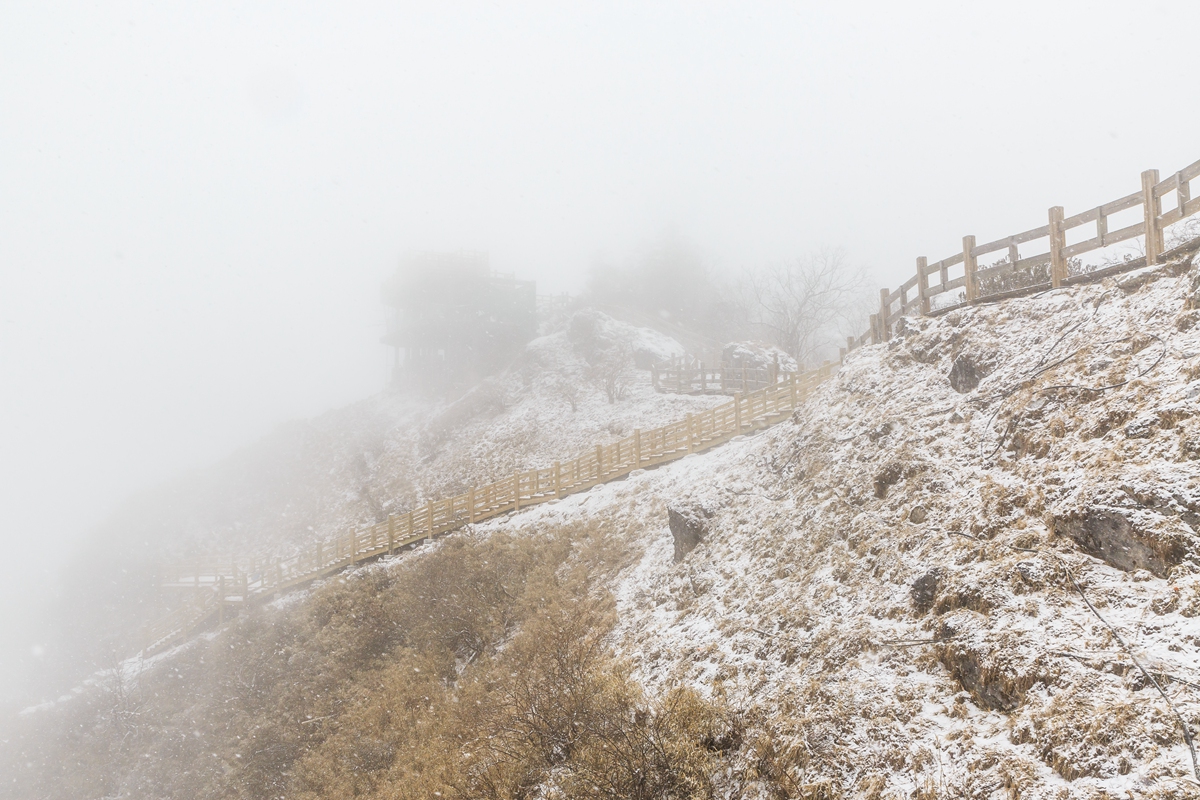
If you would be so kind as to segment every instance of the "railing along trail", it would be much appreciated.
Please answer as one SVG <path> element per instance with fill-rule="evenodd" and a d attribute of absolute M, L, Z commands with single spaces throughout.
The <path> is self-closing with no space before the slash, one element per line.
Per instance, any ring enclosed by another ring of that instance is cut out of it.
<path fill-rule="evenodd" d="M 431 502 L 366 529 L 350 531 L 331 542 L 319 542 L 308 552 L 288 558 L 247 564 L 192 564 L 168 573 L 165 587 L 194 589 L 189 600 L 147 631 L 148 652 L 171 645 L 205 622 L 222 618 L 228 606 L 245 604 L 466 525 L 567 495 L 722 443 L 739 434 L 783 420 L 834 370 L 830 364 L 803 374 L 781 375 L 777 364 L 761 368 L 707 367 L 700 361 L 679 359 L 653 367 L 653 383 L 659 391 L 687 394 L 734 394 L 733 401 L 652 431 L 639 431 L 617 442 L 598 446 L 572 460 L 515 474 L 457 496 Z M 1191 198 L 1190 182 L 1200 175 L 1200 160 L 1161 181 L 1157 169 L 1142 173 L 1140 190 L 1067 218 L 1062 207 L 1049 208 L 1047 224 L 979 245 L 974 236 L 963 236 L 962 250 L 931 264 L 925 256 L 916 259 L 916 273 L 895 290 L 881 289 L 879 312 L 872 315 L 868 332 L 848 339 L 841 356 L 863 345 L 888 341 L 902 317 L 912 313 L 927 315 L 1006 296 L 1078 283 L 1163 261 L 1167 228 L 1200 212 L 1200 198 Z M 1071 261 L 1086 253 L 1142 236 L 1145 256 L 1071 276 Z M 1110 217 L 1137 209 L 1142 212 L 1139 220 L 1110 231 Z M 1046 250 L 1030 256 L 1021 249 L 1044 239 Z M 1069 245 L 1068 234 L 1081 228 L 1093 235 Z M 989 256 L 1000 259 L 980 269 L 979 258 Z M 1193 239 L 1176 250 L 1200 247 L 1200 239 Z M 946 303 L 936 304 L 937 298 L 961 291 Z M 1163 212 L 1164 200 L 1172 200 L 1173 207 Z"/>
<path fill-rule="evenodd" d="M 1140 188 L 1125 196 L 1066 218 L 1061 205 L 1048 209 L 1047 224 L 978 245 L 974 235 L 963 236 L 962 250 L 931 264 L 925 256 L 916 258 L 916 273 L 895 290 L 881 289 L 879 313 L 871 315 L 870 328 L 861 336 L 848 338 L 846 351 L 889 339 L 899 319 L 911 313 L 926 315 L 934 313 L 934 299 L 941 295 L 961 290 L 962 300 L 940 306 L 936 313 L 1013 294 L 1017 291 L 1035 291 L 1083 282 L 1162 261 L 1165 255 L 1165 233 L 1169 227 L 1200 212 L 1200 198 L 1191 198 L 1190 181 L 1200 176 L 1200 160 L 1160 181 L 1158 169 L 1142 172 Z M 1139 237 L 1143 239 L 1144 256 L 1076 275 L 1070 275 L 1070 261 L 1084 254 Z M 1140 220 L 1110 231 L 1110 217 L 1140 208 Z M 1045 251 L 1030 255 L 1022 253 L 1022 245 L 1044 241 Z M 1068 245 L 1069 233 L 1081 230 L 1090 237 Z M 979 259 L 991 255 L 999 260 L 980 269 Z M 1194 247 L 1198 242 L 1194 238 L 1179 250 Z M 988 291 L 988 282 L 999 284 L 998 289 Z M 1164 212 L 1165 199 L 1173 206 Z"/>
<path fill-rule="evenodd" d="M 145 652 L 152 653 L 178 642 L 198 627 L 215 619 L 222 620 L 228 609 L 268 598 L 279 592 L 470 524 L 575 493 L 629 474 L 717 446 L 741 434 L 760 429 L 786 419 L 816 387 L 834 373 L 834 365 L 829 364 L 804 374 L 773 375 L 773 382 L 743 394 L 730 388 L 733 400 L 659 428 L 635 431 L 632 435 L 607 445 L 598 445 L 571 460 L 536 469 L 521 471 L 495 482 L 388 517 L 386 521 L 313 545 L 308 551 L 289 558 L 239 564 L 231 562 L 194 563 L 165 570 L 164 588 L 192 590 L 187 601 L 145 632 Z"/>

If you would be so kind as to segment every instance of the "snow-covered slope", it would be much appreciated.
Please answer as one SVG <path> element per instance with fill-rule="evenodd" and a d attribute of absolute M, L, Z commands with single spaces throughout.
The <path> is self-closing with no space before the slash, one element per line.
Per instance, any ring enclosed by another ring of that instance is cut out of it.
<path fill-rule="evenodd" d="M 611 583 L 618 619 L 610 641 L 652 694 L 689 686 L 737 714 L 742 732 L 721 751 L 726 768 L 717 778 L 731 796 L 990 798 L 1200 797 L 1185 732 L 1200 729 L 1200 332 L 1200 270 L 1182 264 L 909 322 L 889 343 L 858 349 L 792 420 L 756 436 L 455 533 L 477 542 L 496 532 L 611 531 L 634 557 Z M 644 381 L 630 385 L 626 401 L 610 404 L 594 386 L 571 410 L 560 381 L 586 372 L 587 335 L 608 342 L 609 322 L 589 323 L 534 342 L 511 374 L 455 404 L 382 431 L 380 444 L 332 507 L 329 519 L 353 520 L 365 486 L 375 498 L 419 497 L 504 473 L 518 460 L 547 461 L 634 427 L 660 424 L 713 399 L 655 396 Z M 670 511 L 702 541 L 684 554 L 669 527 Z M 438 543 L 360 572 L 396 570 L 444 546 Z"/>
<path fill-rule="evenodd" d="M 633 361 L 640 353 L 663 359 L 683 349 L 663 334 L 621 322 L 587 309 L 567 319 L 565 328 L 532 341 L 511 368 L 450 403 L 411 392 L 387 392 L 311 420 L 291 422 L 214 466 L 180 476 L 131 500 L 97 532 L 69 570 L 67 594 L 62 604 L 63 650 L 83 648 L 74 655 L 106 664 L 137 647 L 136 630 L 156 613 L 152 598 L 155 572 L 163 562 L 232 557 L 281 556 L 418 505 L 527 469 L 574 457 L 584 450 L 626 436 L 636 428 L 661 426 L 719 402 L 721 398 L 660 395 L 653 390 L 649 372 L 635 368 Z M 609 357 L 622 359 L 619 401 L 610 402 L 595 373 L 595 362 Z M 101 638 L 109 640 L 104 656 L 95 655 Z"/>
<path fill-rule="evenodd" d="M 645 554 L 615 588 L 620 616 L 615 641 L 646 685 L 662 689 L 682 682 L 727 699 L 756 722 L 756 746 L 788 770 L 788 782 L 816 796 L 1065 798 L 1199 796 L 1179 715 L 1200 735 L 1200 365 L 1200 273 L 1184 264 L 914 321 L 888 343 L 858 350 L 793 420 L 764 434 L 486 526 L 537 529 L 548 520 L 601 519 L 642 544 Z M 708 515 L 704 541 L 677 565 L 666 510 L 672 504 Z M 755 760 L 745 751 L 740 776 L 752 782 Z"/>

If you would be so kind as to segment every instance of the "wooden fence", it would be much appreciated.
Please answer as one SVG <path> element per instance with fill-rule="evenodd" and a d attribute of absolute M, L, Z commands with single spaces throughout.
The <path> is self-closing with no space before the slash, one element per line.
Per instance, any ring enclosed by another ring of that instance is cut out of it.
<path fill-rule="evenodd" d="M 729 402 L 654 430 L 635 430 L 633 434 L 609 445 L 599 445 L 572 460 L 537 469 L 521 471 L 485 486 L 471 488 L 463 494 L 430 502 L 367 528 L 351 530 L 333 540 L 315 543 L 308 551 L 286 558 L 244 563 L 224 562 L 192 563 L 163 570 L 162 587 L 187 590 L 182 605 L 144 631 L 146 653 L 152 653 L 176 643 L 199 626 L 223 617 L 230 609 L 270 597 L 279 592 L 464 526 L 588 489 L 596 485 L 722 444 L 734 437 L 785 420 L 817 386 L 833 374 L 834 366 L 828 364 L 804 374 L 789 374 L 761 388 L 743 394 L 738 390 Z"/>
<path fill-rule="evenodd" d="M 708 365 L 702 360 L 686 356 L 655 364 L 651 369 L 653 387 L 660 392 L 699 395 L 729 395 L 739 392 L 743 394 L 768 388 L 782 380 L 787 380 L 789 374 L 782 371 L 777 362 L 761 367 L 736 366 L 720 362 Z"/>
<path fill-rule="evenodd" d="M 1047 224 L 979 245 L 973 236 L 963 236 L 961 251 L 931 264 L 924 256 L 916 259 L 916 273 L 895 290 L 881 289 L 879 313 L 871 315 L 870 328 L 861 336 L 847 339 L 847 350 L 887 340 L 899 320 L 907 314 L 933 314 L 935 297 L 962 289 L 962 301 L 941 305 L 936 312 L 1013 294 L 1015 286 L 1024 291 L 1055 288 L 1162 261 L 1166 228 L 1200 212 L 1200 198 L 1191 198 L 1189 182 L 1200 175 L 1200 160 L 1161 181 L 1157 169 L 1142 172 L 1140 190 L 1067 218 L 1061 206 L 1049 208 Z M 1086 253 L 1143 236 L 1145 257 L 1118 263 L 1090 273 L 1070 275 L 1070 261 Z M 1137 222 L 1109 231 L 1109 217 L 1137 208 L 1142 214 Z M 1046 251 L 1031 255 L 1022 254 L 1022 246 L 1044 240 Z M 997 262 L 979 269 L 980 257 L 1002 254 Z M 1078 229 L 1089 237 L 1068 245 L 1069 234 Z M 1168 211 L 1161 210 L 1166 203 L 1172 206 Z"/>
<path fill-rule="evenodd" d="M 692 394 L 734 394 L 733 401 L 664 427 L 640 432 L 608 445 L 600 445 L 570 461 L 519 473 L 453 497 L 434 501 L 370 527 L 352 531 L 291 558 L 245 563 L 190 564 L 166 571 L 163 587 L 190 590 L 184 603 L 146 631 L 147 653 L 176 643 L 195 628 L 225 614 L 227 609 L 266 598 L 286 589 L 475 522 L 567 495 L 722 443 L 739 434 L 784 420 L 835 369 L 828 362 L 816 371 L 782 376 L 777 368 L 706 367 L 701 361 L 678 360 L 653 367 L 654 385 L 661 391 Z M 895 290 L 881 289 L 879 310 L 862 336 L 849 338 L 843 354 L 866 344 L 887 341 L 901 318 L 912 313 L 927 315 L 1012 294 L 1058 287 L 1162 261 L 1166 228 L 1200 212 L 1200 198 L 1191 198 L 1189 182 L 1200 175 L 1200 160 L 1162 181 L 1156 169 L 1142 173 L 1140 190 L 1067 218 L 1061 206 L 1049 209 L 1047 224 L 980 245 L 972 235 L 963 237 L 962 250 L 935 263 L 918 257 L 915 274 Z M 1070 275 L 1072 258 L 1142 236 L 1145 256 L 1082 274 Z M 1109 231 L 1109 217 L 1140 208 L 1140 220 Z M 1022 254 L 1022 246 L 1045 239 L 1047 251 L 1032 255 Z M 1068 245 L 1070 232 L 1092 225 L 1089 237 Z M 935 305 L 936 297 L 961 290 L 963 299 Z M 997 262 L 979 269 L 979 258 L 1003 253 Z M 1174 203 L 1169 211 L 1162 211 L 1165 199 Z"/>

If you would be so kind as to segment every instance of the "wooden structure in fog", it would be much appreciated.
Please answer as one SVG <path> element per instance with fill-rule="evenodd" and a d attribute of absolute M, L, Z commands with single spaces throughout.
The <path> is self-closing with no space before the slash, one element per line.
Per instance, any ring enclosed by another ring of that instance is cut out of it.
<path fill-rule="evenodd" d="M 435 384 L 466 385 L 502 368 L 537 332 L 537 300 L 535 283 L 491 272 L 486 254 L 471 252 L 452 253 L 423 253 L 406 258 L 392 279 L 383 286 L 383 301 L 392 311 L 387 332 L 381 342 L 395 348 L 395 378 Z"/>

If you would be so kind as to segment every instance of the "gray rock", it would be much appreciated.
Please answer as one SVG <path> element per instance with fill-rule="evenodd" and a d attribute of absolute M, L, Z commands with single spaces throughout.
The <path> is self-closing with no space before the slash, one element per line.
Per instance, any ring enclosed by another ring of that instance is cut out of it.
<path fill-rule="evenodd" d="M 1150 413 L 1141 415 L 1127 425 L 1124 431 L 1126 438 L 1131 439 L 1142 439 L 1151 437 L 1159 421 L 1157 414 Z"/>
<path fill-rule="evenodd" d="M 711 511 L 699 505 L 693 504 L 677 504 L 668 507 L 668 522 L 674 541 L 674 563 L 680 563 L 708 534 L 708 522 L 712 516 Z"/>
<path fill-rule="evenodd" d="M 982 376 L 971 359 L 965 355 L 961 355 L 953 361 L 948 377 L 951 387 L 960 394 L 972 391 L 978 386 Z"/>
<path fill-rule="evenodd" d="M 1162 518 L 1164 525 L 1135 525 L 1121 510 L 1096 506 L 1080 512 L 1053 517 L 1053 532 L 1073 540 L 1081 550 L 1119 569 L 1129 572 L 1146 570 L 1158 577 L 1165 577 L 1170 569 L 1181 562 L 1193 547 L 1190 538 L 1165 528 L 1166 519 Z"/>
<path fill-rule="evenodd" d="M 919 613 L 924 613 L 931 609 L 945 581 L 945 571 L 940 568 L 933 568 L 918 578 L 913 583 L 910 590 L 910 595 L 914 606 Z"/>

